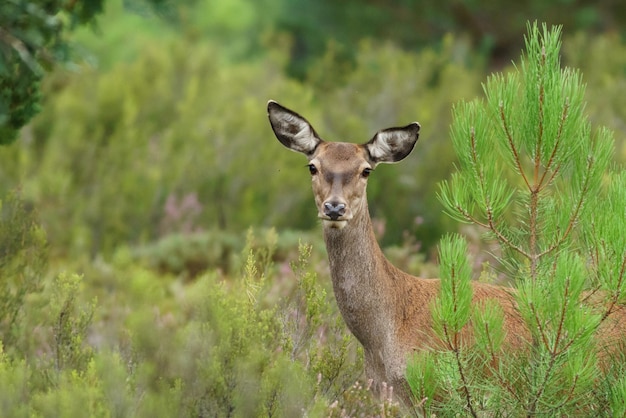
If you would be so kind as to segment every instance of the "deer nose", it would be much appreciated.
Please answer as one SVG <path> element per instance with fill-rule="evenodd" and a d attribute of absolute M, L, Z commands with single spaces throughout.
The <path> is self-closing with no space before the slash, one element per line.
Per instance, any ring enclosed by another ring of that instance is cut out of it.
<path fill-rule="evenodd" d="M 324 202 L 324 214 L 329 217 L 333 220 L 337 220 L 339 217 L 344 215 L 346 211 L 346 206 L 344 203 L 334 202 Z"/>

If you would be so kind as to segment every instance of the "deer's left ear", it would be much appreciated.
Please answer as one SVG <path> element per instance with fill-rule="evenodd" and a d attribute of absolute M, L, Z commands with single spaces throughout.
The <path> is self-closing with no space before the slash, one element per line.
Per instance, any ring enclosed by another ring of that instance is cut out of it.
<path fill-rule="evenodd" d="M 391 163 L 400 161 L 409 155 L 418 139 L 419 135 L 420 127 L 419 123 L 414 122 L 404 127 L 386 129 L 378 132 L 374 136 L 368 143 L 363 145 L 368 152 L 370 158 L 373 163 Z"/>

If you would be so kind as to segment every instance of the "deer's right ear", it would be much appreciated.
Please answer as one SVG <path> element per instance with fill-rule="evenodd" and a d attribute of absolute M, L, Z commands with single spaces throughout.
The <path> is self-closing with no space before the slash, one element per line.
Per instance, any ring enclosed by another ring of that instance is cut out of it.
<path fill-rule="evenodd" d="M 278 140 L 286 147 L 294 151 L 299 152 L 311 157 L 317 147 L 322 141 L 307 120 L 298 114 L 282 106 L 274 101 L 270 100 L 267 106 L 269 119 L 273 130 Z"/>

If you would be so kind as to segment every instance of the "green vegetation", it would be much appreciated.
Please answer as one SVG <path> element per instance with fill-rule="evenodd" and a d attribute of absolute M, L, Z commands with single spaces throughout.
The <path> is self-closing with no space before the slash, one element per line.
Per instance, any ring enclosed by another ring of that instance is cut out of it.
<path fill-rule="evenodd" d="M 505 357 L 501 367 L 486 378 L 478 368 L 500 344 L 498 308 L 467 308 L 450 317 L 450 291 L 436 305 L 437 324 L 489 323 L 490 333 L 477 335 L 478 348 L 457 358 L 449 353 L 422 354 L 409 371 L 421 408 L 440 416 L 472 409 L 479 414 L 500 408 L 511 416 L 523 408 L 549 417 L 553 407 L 563 414 L 587 405 L 606 414 L 622 415 L 626 384 L 621 364 L 601 372 L 596 356 L 580 357 L 604 312 L 573 303 L 573 295 L 594 289 L 614 303 L 623 301 L 619 267 L 622 260 L 625 176 L 614 166 L 626 160 L 623 132 L 626 118 L 626 44 L 618 31 L 626 17 L 619 6 L 560 0 L 516 3 L 507 20 L 496 2 L 459 2 L 451 15 L 445 2 L 309 1 L 112 0 L 79 2 L 10 0 L 0 5 L 0 143 L 0 197 L 0 409 L 6 417 L 273 416 L 401 416 L 400 408 L 385 394 L 373 397 L 363 376 L 361 352 L 337 312 L 306 171 L 297 155 L 286 153 L 272 137 L 265 112 L 267 99 L 275 99 L 306 114 L 324 139 L 364 142 L 380 128 L 420 121 L 423 130 L 415 151 L 404 164 L 386 168 L 370 182 L 368 196 L 378 238 L 395 266 L 430 278 L 440 275 L 433 254 L 441 236 L 455 231 L 468 239 L 448 238 L 440 244 L 443 276 L 452 262 L 464 272 L 459 278 L 516 283 L 527 321 L 540 324 L 531 358 Z M 515 69 L 506 58 L 519 55 L 526 20 L 539 15 L 566 22 L 560 60 L 575 70 L 561 71 L 555 55 L 543 70 L 553 99 L 540 110 L 536 97 L 522 95 L 538 71 L 531 48 Z M 570 97 L 562 137 L 576 145 L 559 148 L 549 164 L 553 144 L 545 140 L 538 154 L 533 147 L 539 115 L 545 112 L 545 138 L 553 140 L 560 126 L 564 97 Z M 481 240 L 478 226 L 458 223 L 443 213 L 438 192 L 450 203 L 458 199 L 470 218 L 448 206 L 461 220 L 495 225 L 488 240 Z M 510 152 L 497 115 L 501 99 L 523 159 L 517 170 Z M 521 173 L 532 179 L 536 154 L 547 173 L 535 207 Z M 467 131 L 472 125 L 485 141 L 478 143 L 482 181 L 468 155 Z M 568 333 L 557 337 L 552 318 L 566 312 Z M 485 100 L 471 101 L 481 94 L 481 81 L 494 67 L 503 73 L 488 78 Z M 506 388 L 498 384 L 524 368 L 529 372 Z M 458 364 L 474 379 L 462 384 Z M 609 132 L 615 132 L 615 154 L 609 148 Z M 437 187 L 444 180 L 451 186 L 446 194 Z M 565 388 L 573 395 L 554 403 Z M 535 241 L 527 239 L 533 221 Z M 480 343 L 491 339 L 491 352 Z M 588 167 L 587 155 L 597 156 Z"/>
<path fill-rule="evenodd" d="M 446 351 L 421 354 L 409 368 L 408 376 L 423 413 L 447 416 L 461 410 L 474 417 L 497 411 L 501 415 L 562 416 L 576 415 L 615 416 L 623 412 L 624 399 L 621 389 L 624 379 L 623 309 L 618 306 L 626 301 L 626 217 L 626 171 L 609 168 L 613 155 L 613 136 L 606 128 L 593 129 L 584 114 L 584 90 L 580 72 L 560 66 L 560 29 L 539 28 L 536 24 L 529 27 L 525 53 L 513 72 L 492 75 L 484 86 L 486 98 L 455 105 L 451 134 L 460 163 L 455 174 L 441 185 L 440 199 L 448 212 L 459 221 L 477 225 L 487 230 L 487 238 L 498 242 L 501 248 L 499 273 L 516 284 L 518 307 L 531 336 L 526 349 L 513 353 L 504 346 L 503 314 L 496 305 L 471 306 L 470 270 L 465 239 L 457 236 L 442 240 L 440 249 L 442 290 L 432 309 L 434 328 L 447 347 Z M 458 343 L 456 335 L 471 321 L 475 342 L 465 347 Z"/>
<path fill-rule="evenodd" d="M 67 43 L 63 36 L 63 30 L 70 24 L 85 23 L 93 19 L 94 15 L 102 10 L 102 0 L 76 1 L 71 2 L 56 0 L 41 2 L 34 2 L 18 0 L 7 0 L 0 5 L 0 145 L 12 142 L 21 128 L 38 112 L 41 98 L 39 86 L 46 68 L 50 68 L 56 60 L 67 59 L 68 50 Z"/>
<path fill-rule="evenodd" d="M 120 254 L 110 263 L 98 262 L 82 276 L 61 273 L 34 290 L 28 281 L 14 284 L 17 292 L 28 296 L 1 308 L 2 318 L 10 318 L 13 333 L 4 332 L 3 346 L 0 358 L 0 403 L 6 416 L 151 416 L 294 416 L 306 412 L 315 415 L 334 415 L 347 402 L 373 414 L 382 407 L 389 413 L 399 410 L 391 403 L 374 401 L 368 392 L 357 386 L 349 389 L 360 377 L 359 355 L 330 299 L 332 295 L 318 280 L 310 265 L 312 255 L 310 246 L 301 243 L 290 269 L 280 272 L 272 267 L 279 236 L 270 229 L 261 241 L 250 232 L 243 250 L 241 271 L 226 283 L 217 272 L 204 274 L 191 284 L 183 286 L 171 276 L 157 273 L 134 262 L 129 255 Z M 5 256 L 3 266 L 14 265 L 41 248 L 41 241 L 25 239 L 13 253 Z M 20 226 L 22 235 L 32 232 L 31 218 L 23 213 L 14 219 Z M 92 291 L 98 294 L 90 303 L 84 301 Z M 4 230 L 0 238 L 9 239 Z M 19 205 L 14 197 L 9 203 Z"/>

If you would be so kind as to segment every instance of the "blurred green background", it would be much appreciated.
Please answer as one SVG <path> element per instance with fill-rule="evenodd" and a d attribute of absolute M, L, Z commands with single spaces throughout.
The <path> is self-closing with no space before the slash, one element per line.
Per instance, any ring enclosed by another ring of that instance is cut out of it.
<path fill-rule="evenodd" d="M 170 235 L 206 231 L 240 234 L 250 226 L 308 230 L 316 226 L 315 211 L 302 159 L 283 149 L 273 136 L 266 119 L 265 103 L 272 98 L 306 116 L 325 139 L 364 142 L 379 129 L 418 120 L 424 129 L 412 157 L 398 166 L 381 167 L 369 185 L 370 206 L 384 246 L 412 243 L 427 254 L 443 232 L 459 228 L 444 217 L 436 199 L 437 183 L 448 176 L 455 163 L 448 134 L 452 104 L 481 95 L 481 83 L 490 71 L 505 71 L 521 50 L 528 20 L 564 25 L 564 64 L 581 68 L 588 84 L 588 112 L 593 122 L 616 129 L 620 157 L 626 156 L 622 141 L 626 103 L 624 92 L 626 5 L 621 1 L 531 0 L 515 2 L 483 1 L 432 1 L 190 0 L 92 0 L 84 3 L 84 21 L 66 18 L 55 45 L 60 49 L 42 83 L 41 112 L 20 133 L 18 141 L 0 149 L 0 186 L 4 192 L 17 188 L 41 215 L 53 253 L 63 257 L 109 255 L 120 245 L 145 245 Z M 61 16 L 71 16 L 67 2 Z"/>

